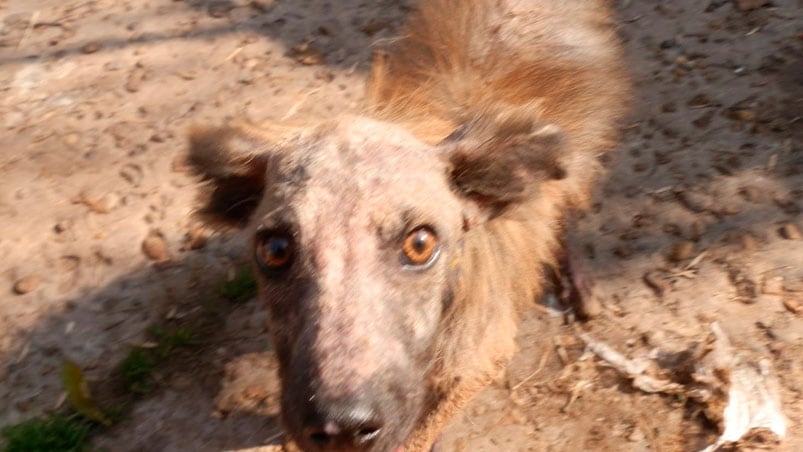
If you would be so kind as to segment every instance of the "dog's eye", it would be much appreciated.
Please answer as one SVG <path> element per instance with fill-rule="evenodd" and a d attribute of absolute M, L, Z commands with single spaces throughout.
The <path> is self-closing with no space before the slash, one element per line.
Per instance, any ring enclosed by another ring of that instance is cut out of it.
<path fill-rule="evenodd" d="M 439 242 L 436 234 L 430 227 L 422 226 L 411 231 L 406 237 L 402 245 L 402 249 L 406 263 L 415 266 L 423 266 L 433 261 L 437 254 Z"/>
<path fill-rule="evenodd" d="M 269 233 L 258 238 L 256 243 L 255 256 L 257 262 L 262 269 L 269 272 L 279 272 L 287 269 L 292 262 L 294 251 L 294 244 L 291 236 L 284 233 Z"/>

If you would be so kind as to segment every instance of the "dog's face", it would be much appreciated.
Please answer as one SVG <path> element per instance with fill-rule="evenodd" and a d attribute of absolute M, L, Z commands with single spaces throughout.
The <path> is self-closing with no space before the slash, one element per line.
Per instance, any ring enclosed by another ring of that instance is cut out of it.
<path fill-rule="evenodd" d="M 447 334 L 445 321 L 455 300 L 455 276 L 462 253 L 461 240 L 468 229 L 495 216 L 523 196 L 530 181 L 555 172 L 554 157 L 548 150 L 557 147 L 557 131 L 551 127 L 525 132 L 526 155 L 521 141 L 508 140 L 506 144 L 460 140 L 433 146 L 422 143 L 399 128 L 373 120 L 352 117 L 297 134 L 280 145 L 253 131 L 232 129 L 201 130 L 193 133 L 190 159 L 197 171 L 211 181 L 202 213 L 213 222 L 244 227 L 252 236 L 252 254 L 263 302 L 269 311 L 269 328 L 280 363 L 283 421 L 292 438 L 304 450 L 394 451 L 401 447 L 429 408 L 428 392 L 430 372 L 438 358 L 437 336 Z"/>

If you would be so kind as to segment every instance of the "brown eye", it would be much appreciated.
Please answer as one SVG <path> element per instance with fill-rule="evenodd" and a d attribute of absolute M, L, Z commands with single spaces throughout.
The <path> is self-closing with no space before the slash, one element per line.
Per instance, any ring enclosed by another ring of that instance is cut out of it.
<path fill-rule="evenodd" d="M 272 233 L 258 239 L 255 252 L 257 262 L 263 270 L 270 272 L 278 272 L 287 269 L 291 263 L 294 250 L 292 237 L 286 234 L 278 233 Z"/>
<path fill-rule="evenodd" d="M 406 237 L 402 245 L 402 249 L 406 263 L 415 266 L 422 266 L 431 262 L 437 254 L 439 241 L 437 236 L 433 230 L 426 226 L 422 226 L 411 231 Z"/>

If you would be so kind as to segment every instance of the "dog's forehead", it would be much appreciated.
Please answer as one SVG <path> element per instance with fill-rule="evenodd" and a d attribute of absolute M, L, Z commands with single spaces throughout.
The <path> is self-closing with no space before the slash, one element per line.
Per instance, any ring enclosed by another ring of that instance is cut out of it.
<path fill-rule="evenodd" d="M 297 150 L 296 173 L 304 173 L 304 180 L 288 193 L 297 210 L 312 216 L 336 216 L 340 217 L 358 215 L 382 216 L 393 210 L 408 208 L 417 208 L 419 204 L 433 202 L 439 198 L 450 196 L 444 159 L 438 154 L 439 150 L 418 140 L 399 127 L 364 118 L 355 117 L 344 120 L 328 128 Z"/>

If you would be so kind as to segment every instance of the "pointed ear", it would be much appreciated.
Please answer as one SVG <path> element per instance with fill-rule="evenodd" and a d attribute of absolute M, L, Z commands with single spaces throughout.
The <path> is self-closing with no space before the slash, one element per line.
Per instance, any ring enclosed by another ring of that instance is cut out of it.
<path fill-rule="evenodd" d="M 491 219 L 513 204 L 521 202 L 535 190 L 541 181 L 561 179 L 565 177 L 565 170 L 561 164 L 560 158 L 563 147 L 563 134 L 555 124 L 530 124 L 526 127 L 518 123 L 514 129 L 497 129 L 491 137 L 481 140 L 471 139 L 471 131 L 453 133 L 451 138 L 454 142 L 441 146 L 452 146 L 447 151 L 450 171 L 449 176 L 454 189 L 460 194 L 476 203 L 487 219 Z"/>
<path fill-rule="evenodd" d="M 266 184 L 266 175 L 269 158 L 265 142 L 239 128 L 233 127 L 195 127 L 190 131 L 187 161 L 193 172 L 207 183 L 201 188 L 200 198 L 201 206 L 196 213 L 205 222 L 213 226 L 236 228 L 245 227 L 262 199 Z"/>

